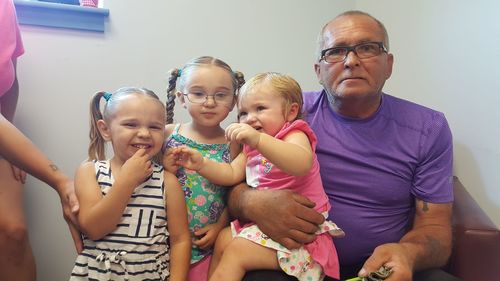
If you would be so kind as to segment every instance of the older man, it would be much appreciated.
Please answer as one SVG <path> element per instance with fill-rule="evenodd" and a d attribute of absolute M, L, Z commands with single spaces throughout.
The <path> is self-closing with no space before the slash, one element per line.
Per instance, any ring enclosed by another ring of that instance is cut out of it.
<path fill-rule="evenodd" d="M 446 263 L 451 251 L 452 167 L 452 136 L 443 113 L 382 93 L 384 82 L 391 76 L 394 57 L 388 52 L 389 44 L 387 32 L 383 24 L 368 14 L 358 11 L 349 11 L 338 16 L 324 26 L 319 37 L 319 55 L 314 67 L 320 83 L 323 87 L 322 91 L 304 93 L 306 119 L 318 136 L 317 152 L 321 167 L 322 180 L 332 206 L 329 217 L 346 231 L 346 237 L 335 241 L 339 255 L 342 278 L 367 275 L 383 266 L 391 269 L 392 273 L 388 280 L 412 280 L 414 272 L 441 267 Z M 233 214 L 253 221 L 272 238 L 290 248 L 311 241 L 318 224 L 322 222 L 322 217 L 310 209 L 311 203 L 305 198 L 283 191 L 254 191 L 241 184 L 233 190 L 230 197 L 230 207 Z M 434 277 L 440 280 L 455 279 L 439 271 Z"/>

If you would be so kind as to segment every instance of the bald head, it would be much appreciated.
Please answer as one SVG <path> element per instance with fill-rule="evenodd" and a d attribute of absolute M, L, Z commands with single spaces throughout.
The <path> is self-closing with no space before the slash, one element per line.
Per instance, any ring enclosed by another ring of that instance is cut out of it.
<path fill-rule="evenodd" d="M 332 25 L 339 21 L 345 20 L 346 18 L 355 17 L 366 17 L 375 22 L 378 29 L 373 31 L 383 39 L 383 43 L 386 50 L 389 50 L 389 40 L 387 31 L 385 27 L 382 22 L 377 19 L 369 14 L 365 12 L 354 10 L 351 11 L 347 11 L 340 14 L 325 24 L 322 28 L 318 36 L 318 46 L 317 55 L 318 61 L 320 58 L 321 50 L 325 49 L 325 31 Z"/>

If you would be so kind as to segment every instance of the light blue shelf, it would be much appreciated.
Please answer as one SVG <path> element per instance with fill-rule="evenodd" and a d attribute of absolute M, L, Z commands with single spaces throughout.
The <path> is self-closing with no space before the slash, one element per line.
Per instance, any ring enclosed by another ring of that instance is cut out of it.
<path fill-rule="evenodd" d="M 105 32 L 105 23 L 109 15 L 109 10 L 100 8 L 86 7 L 64 4 L 46 2 L 32 1 L 14 0 L 19 24 L 53 27 L 75 29 L 99 32 Z"/>

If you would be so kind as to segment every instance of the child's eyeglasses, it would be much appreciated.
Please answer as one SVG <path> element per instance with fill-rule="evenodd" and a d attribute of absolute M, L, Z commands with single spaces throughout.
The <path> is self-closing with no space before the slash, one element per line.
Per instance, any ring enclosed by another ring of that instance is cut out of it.
<path fill-rule="evenodd" d="M 203 104 L 208 101 L 209 96 L 210 98 L 211 96 L 216 104 L 226 105 L 230 105 L 233 103 L 234 99 L 234 95 L 230 93 L 219 92 L 211 95 L 206 94 L 202 92 L 189 92 L 186 94 L 182 94 L 192 103 L 199 104 Z"/>

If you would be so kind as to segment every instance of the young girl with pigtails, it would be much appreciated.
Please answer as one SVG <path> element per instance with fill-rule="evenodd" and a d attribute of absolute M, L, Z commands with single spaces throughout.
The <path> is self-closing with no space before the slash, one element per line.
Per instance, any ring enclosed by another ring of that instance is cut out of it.
<path fill-rule="evenodd" d="M 69 280 L 159 280 L 182 281 L 186 280 L 190 260 L 191 238 L 188 228 L 186 206 L 184 202 L 184 194 L 176 177 L 151 160 L 156 155 L 160 152 L 165 138 L 166 113 L 164 105 L 152 91 L 142 88 L 122 88 L 111 94 L 102 92 L 96 93 L 91 101 L 90 144 L 88 151 L 89 161 L 82 163 L 76 172 L 75 181 L 75 188 L 80 204 L 78 219 L 83 235 L 84 248 L 77 258 Z M 110 142 L 114 155 L 108 160 L 105 156 L 105 142 Z M 100 103 L 104 103 L 102 113 Z"/>
<path fill-rule="evenodd" d="M 197 173 L 172 164 L 174 160 L 168 154 L 169 149 L 181 146 L 186 146 L 199 152 L 206 157 L 217 162 L 229 163 L 234 156 L 239 152 L 237 146 L 230 147 L 224 136 L 224 130 L 221 126 L 221 122 L 225 119 L 233 108 L 236 100 L 236 92 L 244 82 L 243 74 L 232 70 L 229 65 L 219 59 L 207 56 L 192 59 L 180 69 L 173 69 L 170 73 L 167 101 L 167 123 L 173 123 L 173 112 L 174 102 L 177 97 L 181 104 L 188 112 L 191 117 L 190 122 L 179 124 L 170 124 L 166 126 L 167 139 L 164 145 L 165 152 L 164 165 L 167 169 L 171 168 L 176 174 L 182 186 L 188 210 L 189 226 L 193 240 L 191 262 L 188 280 L 197 281 L 206 281 L 212 249 L 220 230 L 227 226 L 229 222 L 229 216 L 226 207 L 225 198 L 227 187 L 215 185 Z"/>

